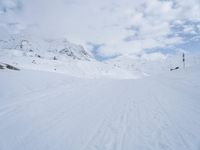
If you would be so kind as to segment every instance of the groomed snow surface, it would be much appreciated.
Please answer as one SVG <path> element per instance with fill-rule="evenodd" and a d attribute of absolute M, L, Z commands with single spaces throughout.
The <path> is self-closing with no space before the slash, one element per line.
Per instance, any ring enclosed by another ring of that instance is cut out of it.
<path fill-rule="evenodd" d="M 112 79 L 84 79 L 72 77 L 61 74 L 38 71 L 30 71 L 24 70 L 18 71 L 0 70 L 0 150 L 200 150 L 200 67 L 193 67 L 162 74 L 135 80 L 131 79 L 116 80 Z"/>

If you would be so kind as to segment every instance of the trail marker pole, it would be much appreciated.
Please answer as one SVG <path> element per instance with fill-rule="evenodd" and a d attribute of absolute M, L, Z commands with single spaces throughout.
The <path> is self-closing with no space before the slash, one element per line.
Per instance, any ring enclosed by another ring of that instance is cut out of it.
<path fill-rule="evenodd" d="M 183 53 L 182 57 L 183 57 L 182 61 L 183 59 L 183 69 L 185 69 L 185 54 Z"/>

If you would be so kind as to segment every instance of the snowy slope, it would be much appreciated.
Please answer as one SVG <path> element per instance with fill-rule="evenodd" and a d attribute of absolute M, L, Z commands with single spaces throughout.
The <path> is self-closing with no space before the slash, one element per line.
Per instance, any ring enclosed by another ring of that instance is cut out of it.
<path fill-rule="evenodd" d="M 44 39 L 32 36 L 26 35 L 13 35 L 0 41 L 0 63 L 6 63 L 14 66 L 18 68 L 24 70 L 35 70 L 53 72 L 66 74 L 71 76 L 89 78 L 109 78 L 132 79 L 136 79 L 148 76 L 160 74 L 164 72 L 168 72 L 172 68 L 178 67 L 182 68 L 182 53 L 171 54 L 165 55 L 161 53 L 157 52 L 153 53 L 145 53 L 138 55 L 127 55 L 120 56 L 116 58 L 107 60 L 102 62 L 95 60 L 94 56 L 89 51 L 85 49 L 80 45 L 74 44 L 70 42 L 65 39 Z M 186 53 L 186 67 L 195 65 L 200 64 L 200 54 Z"/>
<path fill-rule="evenodd" d="M 88 79 L 75 78 L 60 74 L 36 71 L 18 71 L 0 70 L 0 150 L 86 150 L 164 150 L 200 150 L 200 89 L 200 66 L 184 69 L 156 76 L 135 80 Z"/>
<path fill-rule="evenodd" d="M 142 77 L 153 75 L 156 75 L 169 72 L 169 70 L 176 67 L 183 68 L 182 57 L 182 53 L 180 52 L 178 52 L 174 54 L 164 54 L 157 52 L 153 52 L 155 53 L 146 53 L 139 55 L 134 55 L 120 56 L 116 58 L 109 60 L 106 61 L 107 64 L 125 70 L 127 70 L 136 74 L 140 74 L 141 78 Z M 185 53 L 186 64 L 185 62 L 186 67 L 191 67 L 196 65 L 200 65 L 200 53 L 191 53 L 187 52 L 188 53 Z"/>
<path fill-rule="evenodd" d="M 92 54 L 81 46 L 76 44 L 71 43 L 65 39 L 42 39 L 37 37 L 24 35 L 13 35 L 7 39 L 0 40 L 0 63 L 7 63 L 11 65 L 15 66 L 21 69 L 30 70 L 36 70 L 61 73 L 67 74 L 71 76 L 93 78 L 105 77 L 114 78 L 137 78 L 140 76 L 127 70 L 124 70 L 111 65 L 106 64 L 95 60 Z"/>
<path fill-rule="evenodd" d="M 60 59 L 66 59 L 68 58 L 82 60 L 88 60 L 93 59 L 93 57 L 91 53 L 83 48 L 81 45 L 78 45 L 70 42 L 66 39 L 46 39 L 31 35 L 32 36 L 28 35 L 17 34 L 15 35 L 11 35 L 7 38 L 0 40 L 0 48 L 2 49 L 13 50 L 13 49 L 21 51 L 24 56 L 35 57 L 50 59 Z"/>

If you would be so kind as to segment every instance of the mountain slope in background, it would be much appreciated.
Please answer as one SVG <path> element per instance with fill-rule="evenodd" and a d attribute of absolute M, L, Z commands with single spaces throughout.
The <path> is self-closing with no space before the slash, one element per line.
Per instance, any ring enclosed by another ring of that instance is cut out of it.
<path fill-rule="evenodd" d="M 47 71 L 52 72 L 63 73 L 74 76 L 91 78 L 98 77 L 104 77 L 125 78 L 137 78 L 137 76 L 132 73 L 122 69 L 107 65 L 98 61 L 94 59 L 93 55 L 88 51 L 83 48 L 82 46 L 71 43 L 65 39 L 42 39 L 34 37 L 18 35 L 14 35 L 9 38 L 0 41 L 0 62 L 4 63 L 8 63 L 15 66 L 23 69 L 34 70 Z"/>
<path fill-rule="evenodd" d="M 130 72 L 137 72 L 135 71 L 141 72 L 141 75 L 146 76 L 152 75 L 156 75 L 161 73 L 168 72 L 172 69 L 176 67 L 179 67 L 179 69 L 183 69 L 182 54 L 184 53 L 178 52 L 174 54 L 167 54 L 165 55 L 161 53 L 157 52 L 156 53 L 152 53 L 140 55 L 136 55 L 122 56 L 117 57 L 117 58 L 106 61 L 105 62 L 109 65 L 115 66 L 124 70 L 128 70 Z M 186 54 L 185 60 L 186 58 L 185 67 L 190 67 L 195 66 L 200 64 L 200 54 L 198 53 L 186 53 L 185 56 Z"/>
<path fill-rule="evenodd" d="M 62 59 L 62 56 L 67 58 L 82 60 L 88 60 L 93 59 L 92 55 L 87 51 L 80 45 L 78 45 L 71 43 L 65 39 L 42 39 L 37 37 L 33 37 L 22 35 L 12 35 L 10 38 L 2 40 L 0 40 L 0 48 L 2 49 L 13 50 L 17 50 L 23 52 L 22 54 L 25 56 L 33 57 L 35 56 L 40 58 L 53 59 Z"/>
<path fill-rule="evenodd" d="M 165 55 L 159 52 L 147 54 L 120 56 L 116 58 L 107 60 L 102 62 L 95 60 L 95 59 L 91 52 L 87 51 L 81 46 L 70 42 L 65 39 L 42 39 L 37 37 L 24 35 L 13 35 L 6 39 L 0 40 L 0 63 L 6 63 L 17 67 L 18 68 L 32 70 L 36 70 L 54 72 L 67 74 L 72 76 L 92 78 L 106 77 L 111 78 L 139 78 L 151 75 L 159 74 L 164 72 L 168 72 L 172 68 L 178 67 L 182 69 L 182 53 L 179 53 L 171 55 Z M 187 53 L 186 58 L 186 66 L 192 66 L 196 64 L 200 64 L 200 55 L 192 54 Z"/>

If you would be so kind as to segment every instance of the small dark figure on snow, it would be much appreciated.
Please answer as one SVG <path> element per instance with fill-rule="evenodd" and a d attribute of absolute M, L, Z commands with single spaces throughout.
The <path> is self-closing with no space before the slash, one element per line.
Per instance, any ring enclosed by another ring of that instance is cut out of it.
<path fill-rule="evenodd" d="M 179 69 L 179 67 L 176 67 L 171 69 L 169 70 L 171 71 Z"/>

